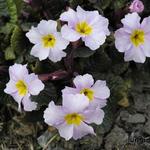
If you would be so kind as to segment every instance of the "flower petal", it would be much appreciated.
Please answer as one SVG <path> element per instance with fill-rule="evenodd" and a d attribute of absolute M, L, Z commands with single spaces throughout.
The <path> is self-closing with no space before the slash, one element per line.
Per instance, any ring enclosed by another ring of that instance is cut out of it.
<path fill-rule="evenodd" d="M 17 81 L 23 79 L 27 74 L 28 76 L 28 71 L 26 67 L 27 67 L 27 65 L 15 64 L 14 65 L 9 67 L 9 73 L 10 79 L 13 79 L 11 80 Z"/>
<path fill-rule="evenodd" d="M 145 54 L 144 56 L 144 51 L 143 53 L 140 47 L 136 48 L 133 46 L 132 47 L 132 48 L 125 52 L 125 56 L 124 57 L 125 61 L 131 61 L 132 60 L 138 63 L 144 63 L 146 59 Z"/>
<path fill-rule="evenodd" d="M 94 84 L 94 80 L 92 76 L 93 75 L 87 74 L 83 75 L 84 76 L 80 75 L 79 75 L 74 78 L 73 82 L 76 87 L 77 88 L 81 89 L 85 88 L 89 88 Z"/>
<path fill-rule="evenodd" d="M 6 89 L 5 87 L 4 92 L 8 94 L 13 94 L 11 93 L 17 92 L 17 90 L 15 84 L 16 84 L 13 80 L 9 79 L 11 80 L 6 84 Z"/>
<path fill-rule="evenodd" d="M 88 125 L 83 122 L 82 121 L 81 125 L 77 126 L 74 127 L 73 136 L 73 137 L 75 140 L 80 139 L 84 136 L 88 134 L 91 134 L 95 135 L 95 133 L 92 127 Z"/>
<path fill-rule="evenodd" d="M 25 78 L 25 80 L 28 86 L 28 90 L 31 95 L 38 95 L 40 92 L 41 91 L 44 89 L 44 85 L 41 80 L 38 79 L 38 76 L 33 73 L 29 75 Z"/>
<path fill-rule="evenodd" d="M 63 95 L 63 107 L 69 112 L 67 113 L 72 113 L 77 112 L 75 113 L 81 112 L 89 105 L 89 101 L 87 97 L 83 94 L 74 94 L 76 95 L 72 94 L 67 94 Z"/>
<path fill-rule="evenodd" d="M 41 35 L 38 30 L 38 29 L 32 26 L 30 30 L 28 30 L 30 31 L 26 33 L 26 37 L 28 38 L 30 42 L 34 44 L 38 44 L 41 39 Z"/>
<path fill-rule="evenodd" d="M 62 94 L 75 94 L 79 93 L 79 90 L 78 89 L 65 86 L 66 87 L 62 90 Z"/>
<path fill-rule="evenodd" d="M 124 28 L 121 28 L 117 30 L 114 35 L 115 37 L 115 45 L 118 51 L 120 52 L 124 52 L 128 50 L 132 45 L 130 39 L 130 34 L 126 32 L 125 32 Z"/>
<path fill-rule="evenodd" d="M 41 20 L 37 27 L 38 31 L 43 35 L 45 35 L 53 33 L 57 31 L 56 29 L 57 27 L 57 22 L 52 20 L 47 20 L 49 21 L 45 20 Z"/>
<path fill-rule="evenodd" d="M 65 12 L 60 15 L 60 19 L 61 21 L 65 21 L 68 22 L 69 27 L 74 27 L 77 21 L 77 18 L 76 13 L 73 9 L 69 8 L 68 11 Z"/>
<path fill-rule="evenodd" d="M 133 29 L 140 28 L 140 19 L 141 19 L 139 15 L 136 13 L 133 13 L 125 15 L 125 18 L 120 21 L 123 23 L 123 24 L 125 28 Z"/>
<path fill-rule="evenodd" d="M 146 58 L 143 51 L 142 51 L 141 47 L 137 47 L 137 48 L 133 46 L 131 47 L 133 48 L 129 49 L 126 53 L 125 51 L 125 56 L 124 57 L 125 61 L 129 61 L 133 60 L 138 63 L 144 63 L 146 59 Z"/>
<path fill-rule="evenodd" d="M 18 111 L 22 112 L 21 111 L 21 102 L 23 98 L 23 96 L 20 96 L 17 92 L 12 94 L 11 95 L 18 104 Z"/>
<path fill-rule="evenodd" d="M 92 108 L 102 108 L 106 106 L 107 104 L 107 99 L 104 99 L 94 98 L 92 102 L 91 102 L 89 107 Z"/>
<path fill-rule="evenodd" d="M 80 39 L 80 35 L 74 30 L 70 28 L 66 25 L 64 25 L 61 29 L 61 33 L 63 38 L 67 40 L 72 42 L 76 41 Z"/>
<path fill-rule="evenodd" d="M 83 22 L 81 21 L 87 20 L 87 14 L 90 14 L 89 13 L 89 11 L 86 11 L 79 6 L 77 8 L 77 12 L 76 12 L 78 19 L 79 22 Z M 88 12 L 88 13 L 87 13 L 87 12 Z"/>
<path fill-rule="evenodd" d="M 66 54 L 63 50 L 59 50 L 54 48 L 52 49 L 51 49 L 48 57 L 51 61 L 56 62 L 60 61 L 62 58 L 66 56 Z"/>
<path fill-rule="evenodd" d="M 64 140 L 69 140 L 73 135 L 73 125 L 68 125 L 65 123 L 62 124 L 57 127 L 59 131 L 60 136 L 64 138 L 66 139 Z"/>
<path fill-rule="evenodd" d="M 30 94 L 28 94 L 23 98 L 22 103 L 25 111 L 31 111 L 36 110 L 37 106 L 37 103 L 36 102 L 32 102 L 30 98 Z"/>
<path fill-rule="evenodd" d="M 82 38 L 82 40 L 86 43 L 84 44 L 92 50 L 95 50 L 99 48 L 100 46 L 101 45 L 105 42 L 106 36 L 104 33 L 105 32 L 100 32 L 102 33 L 93 33 L 92 35 L 85 37 Z"/>
<path fill-rule="evenodd" d="M 69 41 L 63 38 L 62 39 L 61 33 L 57 32 L 55 33 L 54 34 L 54 35 L 56 39 L 56 44 L 54 48 L 58 50 L 61 50 L 66 49 L 69 44 Z"/>
<path fill-rule="evenodd" d="M 44 120 L 48 125 L 56 127 L 57 126 L 61 124 L 62 122 L 63 124 L 64 118 L 64 113 L 61 106 L 56 106 L 53 101 L 51 101 L 48 106 L 48 107 L 44 112 Z"/>
<path fill-rule="evenodd" d="M 34 45 L 31 51 L 31 55 L 32 55 L 39 58 L 40 61 L 46 59 L 49 55 L 50 49 L 48 48 L 44 48 L 41 44 L 37 44 L 35 45 Z"/>
<path fill-rule="evenodd" d="M 110 91 L 108 87 L 106 86 L 106 82 L 105 81 L 97 80 L 91 89 L 94 91 L 94 97 L 101 99 L 105 99 L 109 97 L 110 95 Z"/>
<path fill-rule="evenodd" d="M 145 36 L 144 44 L 142 45 L 141 46 L 143 53 L 144 51 L 145 56 L 150 57 L 150 33 L 146 33 L 148 34 L 146 35 Z"/>
<path fill-rule="evenodd" d="M 90 123 L 88 124 L 93 123 L 94 123 L 98 125 L 100 125 L 103 121 L 104 115 L 104 111 L 102 109 L 98 108 L 94 109 L 88 109 L 85 111 L 84 111 L 83 115 L 84 113 L 85 118 L 85 122 Z"/>
<path fill-rule="evenodd" d="M 150 31 L 150 16 L 145 18 L 144 18 L 141 24 L 141 28 L 143 29 L 145 33 L 149 33 Z"/>

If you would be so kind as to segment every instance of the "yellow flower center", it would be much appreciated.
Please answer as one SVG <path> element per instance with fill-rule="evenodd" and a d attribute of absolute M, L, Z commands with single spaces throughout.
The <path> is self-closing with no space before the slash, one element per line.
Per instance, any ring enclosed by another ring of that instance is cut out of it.
<path fill-rule="evenodd" d="M 20 96 L 25 96 L 27 92 L 27 87 L 26 83 L 22 80 L 20 80 L 16 83 L 16 87 Z"/>
<path fill-rule="evenodd" d="M 54 47 L 56 43 L 56 39 L 55 38 L 52 34 L 49 34 L 47 35 L 43 37 L 42 36 L 42 41 L 45 48 L 50 48 Z"/>
<path fill-rule="evenodd" d="M 88 97 L 90 101 L 92 101 L 94 97 L 94 91 L 90 89 L 86 88 L 84 90 L 83 88 L 80 92 L 80 94 L 83 94 Z"/>
<path fill-rule="evenodd" d="M 134 30 L 132 33 L 130 38 L 132 43 L 133 43 L 133 45 L 137 47 L 142 44 L 144 43 L 145 37 L 144 31 L 139 29 L 140 30 Z"/>
<path fill-rule="evenodd" d="M 75 30 L 79 33 L 83 35 L 90 35 L 92 32 L 92 27 L 90 25 L 89 26 L 87 22 L 83 21 L 84 22 L 80 22 L 76 25 Z"/>
<path fill-rule="evenodd" d="M 80 125 L 81 123 L 84 119 L 85 118 L 81 115 L 77 113 L 71 113 L 73 114 L 68 114 L 65 116 L 65 120 L 68 125 L 74 124 L 75 125 Z"/>

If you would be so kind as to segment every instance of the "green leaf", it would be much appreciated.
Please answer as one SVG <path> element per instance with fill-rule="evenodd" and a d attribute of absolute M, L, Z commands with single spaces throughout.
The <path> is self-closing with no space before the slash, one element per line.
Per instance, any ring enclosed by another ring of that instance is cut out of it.
<path fill-rule="evenodd" d="M 4 16 L 7 15 L 7 5 L 6 0 L 0 0 L 0 16 Z"/>
<path fill-rule="evenodd" d="M 18 16 L 17 7 L 14 0 L 6 0 L 7 2 L 7 6 L 10 16 L 11 19 L 10 22 L 15 23 L 17 23 L 18 19 Z"/>
<path fill-rule="evenodd" d="M 5 51 L 5 59 L 8 60 L 14 60 L 16 57 L 14 52 L 12 48 L 10 47 L 8 47 Z"/>
<path fill-rule="evenodd" d="M 93 51 L 86 47 L 80 47 L 76 49 L 75 48 L 74 54 L 74 58 L 80 57 L 83 58 L 89 57 L 95 53 L 95 51 Z"/>
<path fill-rule="evenodd" d="M 11 23 L 7 23 L 6 25 L 1 27 L 0 29 L 0 33 L 6 34 L 8 34 L 6 35 L 11 34 L 15 27 L 15 25 Z"/>
<path fill-rule="evenodd" d="M 110 4 L 112 0 L 101 0 L 99 6 L 103 9 L 107 9 L 105 8 L 109 7 Z"/>
<path fill-rule="evenodd" d="M 14 0 L 14 2 L 16 5 L 18 15 L 20 15 L 22 8 L 23 0 Z"/>
<path fill-rule="evenodd" d="M 11 46 L 14 52 L 17 52 L 15 53 L 20 54 L 24 49 L 24 44 L 25 46 L 24 41 L 24 36 L 23 32 L 19 26 L 15 26 L 15 27 L 12 34 L 11 39 L 10 43 L 11 41 Z"/>

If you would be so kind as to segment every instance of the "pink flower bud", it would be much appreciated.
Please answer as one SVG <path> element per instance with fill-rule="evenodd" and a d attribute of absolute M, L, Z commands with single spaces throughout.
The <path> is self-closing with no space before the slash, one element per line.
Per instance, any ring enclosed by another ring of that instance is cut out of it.
<path fill-rule="evenodd" d="M 144 9 L 144 5 L 142 1 L 138 0 L 133 0 L 133 1 L 130 6 L 130 8 L 129 6 L 130 12 L 134 12 L 141 13 Z"/>
<path fill-rule="evenodd" d="M 22 0 L 27 3 L 31 3 L 32 0 Z"/>

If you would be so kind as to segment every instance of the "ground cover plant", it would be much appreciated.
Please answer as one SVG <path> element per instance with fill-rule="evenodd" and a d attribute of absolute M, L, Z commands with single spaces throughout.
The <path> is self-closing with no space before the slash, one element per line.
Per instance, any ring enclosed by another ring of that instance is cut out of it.
<path fill-rule="evenodd" d="M 150 63 L 150 4 L 148 0 L 135 0 L 131 1 L 127 0 L 56 0 L 0 0 L 0 149 L 25 149 L 74 150 L 82 149 L 91 150 L 104 149 L 108 150 L 119 149 L 123 150 L 142 149 L 150 149 L 150 103 L 149 99 L 150 71 L 149 67 Z"/>

